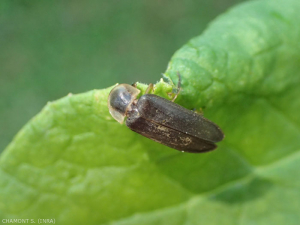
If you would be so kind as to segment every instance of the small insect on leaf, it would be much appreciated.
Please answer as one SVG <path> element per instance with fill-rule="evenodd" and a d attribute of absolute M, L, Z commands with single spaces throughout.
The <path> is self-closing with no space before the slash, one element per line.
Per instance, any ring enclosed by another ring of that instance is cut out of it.
<path fill-rule="evenodd" d="M 213 150 L 218 146 L 215 143 L 223 140 L 224 135 L 220 128 L 215 124 L 202 116 L 173 102 L 153 94 L 144 94 L 138 100 L 137 97 L 141 91 L 136 88 L 127 84 L 120 84 L 113 88 L 110 93 L 108 99 L 108 105 L 111 116 L 122 124 L 126 117 L 126 125 L 132 130 L 148 138 L 167 146 L 184 152 L 201 153 Z"/>

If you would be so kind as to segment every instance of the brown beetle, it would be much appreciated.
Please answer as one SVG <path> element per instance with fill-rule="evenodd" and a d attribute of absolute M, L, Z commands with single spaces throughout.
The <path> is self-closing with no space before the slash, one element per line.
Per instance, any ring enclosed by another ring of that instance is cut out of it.
<path fill-rule="evenodd" d="M 146 94 L 137 99 L 140 92 L 140 90 L 128 84 L 120 84 L 113 88 L 110 93 L 108 99 L 108 105 L 110 113 L 118 122 L 122 124 L 126 116 L 126 125 L 132 130 L 142 135 L 155 141 L 170 147 L 184 152 L 199 153 L 205 152 L 213 150 L 218 146 L 215 143 L 223 140 L 224 135 L 220 128 L 215 124 L 202 116 L 175 103 L 153 94 Z"/>

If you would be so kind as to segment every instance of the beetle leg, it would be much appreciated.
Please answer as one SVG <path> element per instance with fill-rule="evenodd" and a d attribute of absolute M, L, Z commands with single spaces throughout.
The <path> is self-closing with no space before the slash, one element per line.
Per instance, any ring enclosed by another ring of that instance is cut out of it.
<path fill-rule="evenodd" d="M 153 88 L 153 85 L 154 84 L 150 83 L 147 88 L 145 92 L 145 94 L 147 94 L 151 92 L 152 92 Z"/>

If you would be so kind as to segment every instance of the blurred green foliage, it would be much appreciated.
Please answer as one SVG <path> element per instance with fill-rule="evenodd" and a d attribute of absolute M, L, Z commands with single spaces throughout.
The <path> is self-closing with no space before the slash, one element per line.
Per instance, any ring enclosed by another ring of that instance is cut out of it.
<path fill-rule="evenodd" d="M 2 0 L 0 4 L 0 113 L 0 152 L 9 143 L 18 130 L 48 102 L 64 96 L 70 92 L 75 93 L 83 92 L 88 90 L 104 88 L 115 83 L 131 83 L 137 81 L 146 83 L 155 82 L 161 77 L 161 73 L 165 71 L 167 64 L 173 53 L 192 37 L 200 34 L 210 20 L 240 0 L 231 0 L 197 1 L 193 0 L 181 1 L 148 1 L 144 0 L 120 1 L 89 0 L 85 1 L 44 1 L 30 0 L 22 1 Z"/>

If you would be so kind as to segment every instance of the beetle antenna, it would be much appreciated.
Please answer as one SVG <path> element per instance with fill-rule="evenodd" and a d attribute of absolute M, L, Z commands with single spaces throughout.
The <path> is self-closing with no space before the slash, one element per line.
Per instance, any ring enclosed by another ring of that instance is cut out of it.
<path fill-rule="evenodd" d="M 178 80 L 176 93 L 172 100 L 170 101 L 174 102 L 178 96 L 181 90 L 181 76 L 178 70 L 177 72 Z"/>
<path fill-rule="evenodd" d="M 178 80 L 177 89 L 178 94 L 179 93 L 181 89 L 181 73 L 180 75 L 179 71 L 177 71 Z"/>

